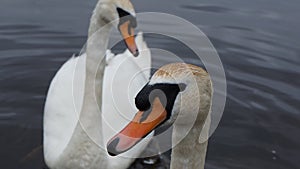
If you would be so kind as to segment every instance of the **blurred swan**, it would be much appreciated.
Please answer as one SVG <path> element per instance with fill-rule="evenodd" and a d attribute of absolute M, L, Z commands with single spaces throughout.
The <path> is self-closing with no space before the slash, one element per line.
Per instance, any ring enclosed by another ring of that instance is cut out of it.
<path fill-rule="evenodd" d="M 127 0 L 99 0 L 91 18 L 90 23 L 86 53 L 80 56 L 70 58 L 59 70 L 53 79 L 49 88 L 44 111 L 44 155 L 45 161 L 49 168 L 58 168 L 63 169 L 68 168 L 81 169 L 92 168 L 106 169 L 110 168 L 119 169 L 126 169 L 131 163 L 134 158 L 113 157 L 109 156 L 104 145 L 114 134 L 126 125 L 126 120 L 123 116 L 131 118 L 135 115 L 130 113 L 137 110 L 129 104 L 128 95 L 135 95 L 149 79 L 150 72 L 146 70 L 140 73 L 143 69 L 150 67 L 151 63 L 149 50 L 140 33 L 134 40 L 134 28 L 136 25 L 135 13 L 131 3 Z M 113 26 L 118 27 L 127 46 L 129 49 L 122 54 L 115 56 L 110 51 L 106 51 L 109 37 L 110 30 Z M 127 153 L 125 157 L 137 157 L 148 143 L 148 139 L 143 142 L 140 142 L 137 148 Z M 117 89 L 112 93 L 112 87 Z M 111 22 L 117 20 L 118 22 Z"/>
<path fill-rule="evenodd" d="M 136 108 L 140 109 L 131 122 L 108 142 L 107 146 L 108 152 L 112 155 L 118 155 L 130 149 L 151 131 L 172 123 L 173 127 L 172 140 L 171 169 L 180 169 L 184 168 L 191 169 L 204 169 L 205 158 L 206 154 L 210 121 L 210 116 L 211 100 L 213 91 L 211 81 L 208 73 L 201 68 L 193 65 L 181 63 L 173 63 L 161 67 L 153 76 L 150 80 L 138 94 L 135 99 Z"/>

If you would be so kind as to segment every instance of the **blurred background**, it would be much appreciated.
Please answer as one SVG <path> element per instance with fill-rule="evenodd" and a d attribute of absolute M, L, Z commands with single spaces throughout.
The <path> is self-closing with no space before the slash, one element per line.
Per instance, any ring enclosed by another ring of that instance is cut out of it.
<path fill-rule="evenodd" d="M 223 117 L 219 126 L 209 141 L 206 169 L 300 169 L 299 159 L 300 149 L 300 115 L 299 96 L 300 54 L 300 0 L 294 0 L 225 0 L 150 0 L 132 0 L 137 12 L 163 12 L 173 14 L 183 18 L 198 26 L 209 38 L 217 50 L 223 63 L 227 79 L 228 90 L 227 101 Z M 0 151 L 0 167 L 9 169 L 18 168 L 46 168 L 43 160 L 42 149 L 42 136 L 43 110 L 46 94 L 51 80 L 61 65 L 75 53 L 79 53 L 86 40 L 89 19 L 97 0 L 0 0 L 0 7 Z M 145 39 L 151 48 L 162 48 L 181 56 L 184 61 L 198 65 L 203 65 L 200 61 L 189 56 L 186 51 L 171 40 L 149 35 Z M 155 165 L 149 166 L 141 159 L 137 160 L 130 168 L 167 168 L 169 161 L 169 151 L 156 160 Z M 161 56 L 153 55 L 153 64 L 161 65 L 168 61 L 167 57 L 162 61 Z M 113 51 L 121 51 L 126 48 L 122 44 L 115 47 Z"/>

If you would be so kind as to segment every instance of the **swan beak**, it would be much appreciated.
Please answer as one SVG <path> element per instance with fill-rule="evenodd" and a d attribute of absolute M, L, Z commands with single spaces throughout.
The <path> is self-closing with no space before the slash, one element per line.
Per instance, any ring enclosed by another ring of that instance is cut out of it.
<path fill-rule="evenodd" d="M 108 152 L 111 156 L 115 156 L 120 154 L 130 149 L 135 145 L 142 139 L 145 137 L 160 124 L 166 119 L 167 115 L 167 113 L 164 107 L 160 101 L 158 97 L 154 101 L 151 109 L 147 111 L 139 111 L 135 116 L 131 122 L 122 130 L 117 134 L 108 142 L 107 147 Z"/>
<path fill-rule="evenodd" d="M 134 33 L 134 29 L 131 25 L 130 20 L 127 21 L 119 25 L 119 30 L 124 40 L 127 47 L 132 54 L 136 57 L 140 54 L 139 53 L 137 46 L 135 42 Z"/>

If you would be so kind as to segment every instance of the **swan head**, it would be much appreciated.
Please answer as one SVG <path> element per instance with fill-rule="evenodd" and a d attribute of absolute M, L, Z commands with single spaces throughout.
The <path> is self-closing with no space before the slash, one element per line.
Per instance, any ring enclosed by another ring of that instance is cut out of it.
<path fill-rule="evenodd" d="M 136 15 L 134 8 L 132 4 L 129 0 L 99 0 L 99 2 L 94 13 L 99 14 L 101 20 L 107 24 L 111 24 L 119 30 L 129 50 L 134 56 L 138 56 L 139 54 L 137 46 L 135 42 L 134 35 L 134 30 L 137 26 Z"/>
<path fill-rule="evenodd" d="M 107 148 L 110 155 L 117 155 L 130 149 L 153 130 L 160 130 L 174 123 L 183 126 L 187 126 L 194 123 L 199 117 L 206 117 L 209 111 L 201 111 L 201 109 L 209 110 L 211 99 L 211 83 L 207 72 L 198 66 L 182 63 L 172 63 L 174 64 L 169 64 L 162 67 L 153 75 L 148 84 L 147 83 L 136 96 L 135 101 L 136 106 L 139 110 L 131 122 L 108 142 Z"/>

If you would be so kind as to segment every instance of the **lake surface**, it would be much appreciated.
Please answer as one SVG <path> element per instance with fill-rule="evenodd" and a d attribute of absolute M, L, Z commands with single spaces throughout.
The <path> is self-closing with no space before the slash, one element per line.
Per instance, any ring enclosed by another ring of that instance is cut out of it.
<path fill-rule="evenodd" d="M 212 0 L 208 1 L 188 0 L 183 1 L 177 0 L 133 0 L 137 12 L 163 12 L 173 14 L 186 19 L 200 28 L 209 38 L 217 50 L 224 66 L 227 79 L 227 101 L 223 117 L 219 126 L 209 141 L 206 169 L 300 169 L 299 159 L 300 149 L 300 108 L 299 104 L 300 98 L 299 85 L 300 65 L 300 0 L 281 1 L 277 0 Z M 1 134 L 0 141 L 0 168 L 46 168 L 42 155 L 42 128 L 43 110 L 46 94 L 51 80 L 61 65 L 74 54 L 80 51 L 86 40 L 89 18 L 96 2 L 95 0 L 53 0 L 49 1 L 33 0 L 1 0 L 0 5 L 0 127 Z M 200 61 L 187 57 L 185 50 L 178 50 L 178 46 L 171 42 L 148 35 L 146 40 L 150 47 L 161 47 L 175 53 L 187 62 L 201 65 Z M 154 167 L 167 168 L 169 160 L 169 153 L 164 153 Z M 144 164 L 141 158 L 130 168 L 154 168 Z M 153 64 L 162 64 L 162 60 L 157 56 L 153 56 Z M 120 51 L 125 46 L 118 46 L 115 51 Z"/>

